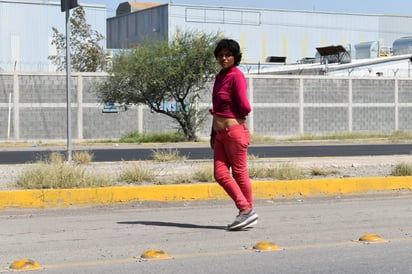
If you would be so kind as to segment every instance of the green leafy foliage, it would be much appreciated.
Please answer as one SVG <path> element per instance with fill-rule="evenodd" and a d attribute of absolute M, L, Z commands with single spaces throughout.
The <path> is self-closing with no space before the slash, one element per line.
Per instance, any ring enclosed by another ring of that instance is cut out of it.
<path fill-rule="evenodd" d="M 211 82 L 218 69 L 213 52 L 219 35 L 207 34 L 192 32 L 182 32 L 178 30 L 172 41 L 157 41 L 151 43 L 147 41 L 129 51 L 125 51 L 113 59 L 111 77 L 98 88 L 98 95 L 102 102 L 114 102 L 122 104 L 145 104 L 154 112 L 166 115 L 175 121 L 188 141 L 196 141 L 196 131 L 204 121 L 208 112 L 199 109 L 198 102 L 201 92 L 205 91 L 207 84 Z"/>
<path fill-rule="evenodd" d="M 72 70 L 79 72 L 92 72 L 105 71 L 109 54 L 106 52 L 101 44 L 104 39 L 103 35 L 96 31 L 91 29 L 91 25 L 86 23 L 85 10 L 80 6 L 74 9 L 69 20 L 71 25 L 70 34 L 70 57 Z M 48 57 L 57 67 L 58 72 L 66 69 L 66 36 L 58 31 L 54 26 L 52 29 L 53 33 L 52 44 L 56 47 L 57 53 L 56 55 L 52 55 Z"/>
<path fill-rule="evenodd" d="M 136 131 L 134 131 L 119 139 L 120 144 L 121 143 L 158 143 L 179 142 L 184 141 L 184 135 L 179 132 L 174 132 L 166 134 L 166 133 L 149 134 L 145 133 L 139 133 Z"/>

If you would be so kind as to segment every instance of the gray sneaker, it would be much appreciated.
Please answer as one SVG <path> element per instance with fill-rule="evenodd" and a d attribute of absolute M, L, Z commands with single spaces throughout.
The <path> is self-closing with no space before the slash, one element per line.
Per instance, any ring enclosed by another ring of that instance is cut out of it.
<path fill-rule="evenodd" d="M 249 224 L 248 224 L 241 229 L 244 229 L 252 228 L 258 223 L 258 219 L 257 219 L 254 221 Z"/>
<path fill-rule="evenodd" d="M 255 225 L 257 223 L 258 215 L 253 211 L 255 210 L 251 210 L 249 213 L 243 214 L 239 213 L 239 214 L 235 219 L 233 223 L 228 225 L 227 228 L 227 229 L 232 231 L 239 230 Z"/>

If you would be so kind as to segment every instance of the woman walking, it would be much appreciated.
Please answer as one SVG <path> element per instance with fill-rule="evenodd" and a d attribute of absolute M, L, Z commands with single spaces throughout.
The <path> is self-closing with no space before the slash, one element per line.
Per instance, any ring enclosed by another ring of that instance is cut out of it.
<path fill-rule="evenodd" d="M 239 211 L 239 213 L 233 222 L 227 226 L 227 230 L 239 230 L 251 227 L 257 223 L 258 216 L 253 209 L 253 199 L 252 188 L 248 172 L 247 161 L 248 154 L 247 150 L 250 143 L 250 134 L 246 124 L 246 116 L 250 113 L 251 109 L 247 96 L 247 83 L 243 73 L 237 67 L 240 63 L 242 56 L 239 45 L 236 41 L 229 39 L 222 39 L 217 45 L 214 52 L 215 57 L 221 68 L 215 80 L 212 99 L 213 107 L 210 111 L 213 116 L 213 120 L 210 143 L 211 147 L 214 151 L 214 176 L 216 180 L 233 200 Z"/>

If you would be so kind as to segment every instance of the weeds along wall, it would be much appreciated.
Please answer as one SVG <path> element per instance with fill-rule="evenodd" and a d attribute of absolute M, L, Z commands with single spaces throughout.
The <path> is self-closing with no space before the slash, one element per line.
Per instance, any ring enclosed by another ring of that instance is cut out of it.
<path fill-rule="evenodd" d="M 252 107 L 252 111 L 248 118 L 249 129 L 254 135 L 276 137 L 354 132 L 390 133 L 396 131 L 412 131 L 412 78 L 362 77 L 287 76 L 253 75 L 247 74 L 249 96 Z M 66 83 L 64 74 L 26 73 L 15 72 L 10 73 L 0 72 L 0 141 L 28 141 L 65 140 L 67 132 Z M 106 74 L 88 73 L 73 73 L 71 85 L 71 110 L 72 140 L 80 140 L 117 139 L 133 131 L 144 133 L 165 133 L 175 131 L 179 126 L 171 119 L 164 115 L 153 113 L 145 106 L 134 106 L 125 111 L 120 108 L 118 113 L 103 113 L 103 104 L 98 101 L 96 93 L 96 84 L 106 78 Z M 211 84 L 202 95 L 199 106 L 201 110 L 207 112 L 211 105 Z M 210 132 L 211 116 L 198 132 L 199 137 L 208 137 Z"/>

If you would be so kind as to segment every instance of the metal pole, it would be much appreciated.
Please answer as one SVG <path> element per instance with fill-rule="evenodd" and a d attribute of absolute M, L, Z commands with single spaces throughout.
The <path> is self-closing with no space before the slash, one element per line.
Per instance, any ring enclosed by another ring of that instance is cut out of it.
<path fill-rule="evenodd" d="M 66 17 L 66 87 L 67 109 L 67 161 L 71 161 L 72 159 L 72 151 L 71 128 L 71 71 L 70 48 L 70 20 L 69 22 L 70 14 L 70 10 L 66 5 L 66 11 L 65 9 Z"/>
<path fill-rule="evenodd" d="M 11 93 L 9 93 L 9 99 L 8 116 L 8 123 L 7 136 L 7 140 L 11 139 L 10 138 L 11 126 L 11 106 L 12 106 L 11 102 L 12 98 Z"/>

